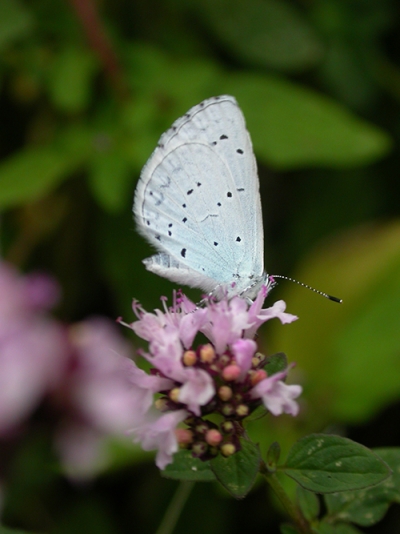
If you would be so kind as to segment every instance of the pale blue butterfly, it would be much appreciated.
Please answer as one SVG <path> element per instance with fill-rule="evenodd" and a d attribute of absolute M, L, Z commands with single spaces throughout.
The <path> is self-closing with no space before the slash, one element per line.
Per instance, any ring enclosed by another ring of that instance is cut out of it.
<path fill-rule="evenodd" d="M 175 121 L 171 128 L 162 135 L 156 148 L 143 169 L 136 190 L 133 208 L 139 232 L 160 252 L 143 261 L 147 269 L 174 282 L 198 288 L 219 298 L 224 295 L 231 297 L 236 295 L 253 300 L 263 285 L 271 287 L 275 279 L 264 271 L 263 250 L 263 224 L 256 162 L 244 117 L 234 97 L 225 95 L 210 98 L 193 107 L 182 117 Z"/>

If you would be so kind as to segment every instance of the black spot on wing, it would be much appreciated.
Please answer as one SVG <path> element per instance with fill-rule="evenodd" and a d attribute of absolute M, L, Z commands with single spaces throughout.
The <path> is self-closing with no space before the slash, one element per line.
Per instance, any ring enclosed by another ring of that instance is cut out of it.
<path fill-rule="evenodd" d="M 228 139 L 228 136 L 224 134 L 222 135 L 221 135 L 219 139 L 221 140 L 225 140 Z"/>
<path fill-rule="evenodd" d="M 242 149 L 238 149 L 235 151 L 239 154 L 243 154 L 244 153 Z"/>
<path fill-rule="evenodd" d="M 186 248 L 182 248 L 181 253 L 181 255 L 184 259 L 186 255 L 186 250 L 187 250 Z"/>
<path fill-rule="evenodd" d="M 232 193 L 230 192 L 231 191 L 227 192 L 227 197 L 230 198 L 232 197 Z"/>

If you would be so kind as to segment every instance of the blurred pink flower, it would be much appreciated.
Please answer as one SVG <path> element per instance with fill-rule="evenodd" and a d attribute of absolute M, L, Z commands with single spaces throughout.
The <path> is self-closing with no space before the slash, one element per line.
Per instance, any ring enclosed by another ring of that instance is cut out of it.
<path fill-rule="evenodd" d="M 5 435 L 22 422 L 39 404 L 45 395 L 56 388 L 61 380 L 66 363 L 66 342 L 63 328 L 46 314 L 45 310 L 56 301 L 58 293 L 57 285 L 49 278 L 43 275 L 20 276 L 13 267 L 3 262 L 0 266 L 0 434 Z"/>
<path fill-rule="evenodd" d="M 92 318 L 72 326 L 69 330 L 70 352 L 69 372 L 65 374 L 63 386 L 58 395 L 58 406 L 61 411 L 61 422 L 56 441 L 56 446 L 66 470 L 75 476 L 87 476 L 102 466 L 107 456 L 105 443 L 105 438 L 111 436 L 121 437 L 135 424 L 142 420 L 142 416 L 148 409 L 152 401 L 152 392 L 163 386 L 170 386 L 171 381 L 158 377 L 151 377 L 142 371 L 130 360 L 131 352 L 130 345 L 122 338 L 115 323 L 105 318 Z"/>

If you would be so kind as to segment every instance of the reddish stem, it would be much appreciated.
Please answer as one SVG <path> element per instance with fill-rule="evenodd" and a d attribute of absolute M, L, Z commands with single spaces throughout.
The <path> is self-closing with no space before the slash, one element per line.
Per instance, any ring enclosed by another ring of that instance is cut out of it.
<path fill-rule="evenodd" d="M 107 35 L 97 10 L 94 0 L 68 0 L 84 29 L 89 44 L 100 60 L 103 66 L 104 71 L 119 99 L 126 100 L 129 96 L 129 90 L 118 58 Z"/>

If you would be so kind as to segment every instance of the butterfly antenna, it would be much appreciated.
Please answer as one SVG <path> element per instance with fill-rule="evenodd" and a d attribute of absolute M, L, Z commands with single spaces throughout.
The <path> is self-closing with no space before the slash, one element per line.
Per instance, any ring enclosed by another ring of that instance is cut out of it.
<path fill-rule="evenodd" d="M 342 303 L 342 299 L 332 296 L 326 293 L 316 289 L 306 284 L 292 278 L 286 276 L 280 275 L 270 275 L 271 279 L 279 278 L 293 282 L 314 292 L 330 300 L 338 303 Z"/>

